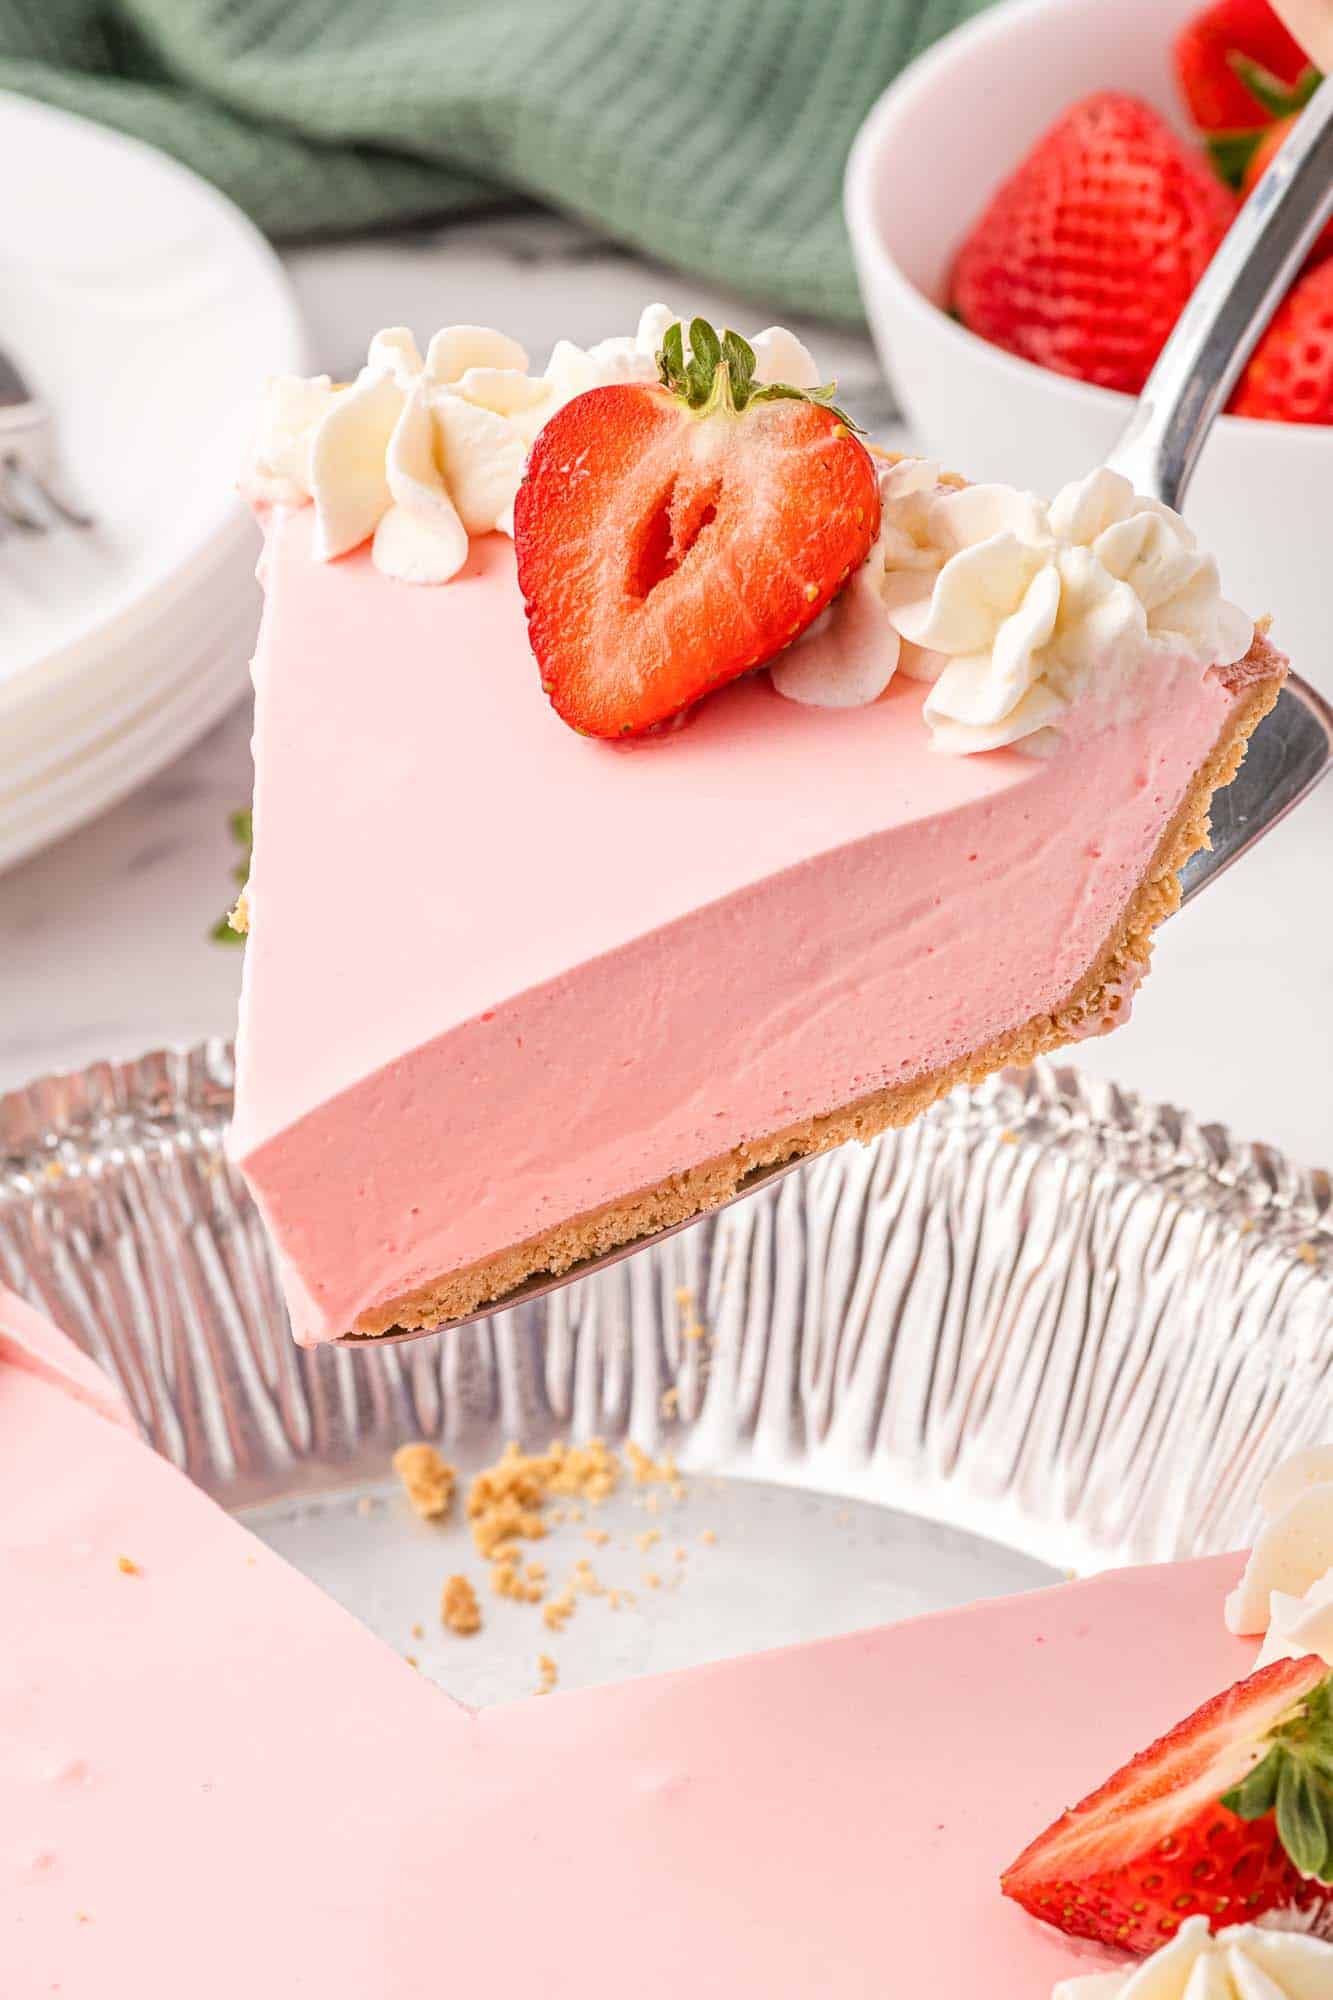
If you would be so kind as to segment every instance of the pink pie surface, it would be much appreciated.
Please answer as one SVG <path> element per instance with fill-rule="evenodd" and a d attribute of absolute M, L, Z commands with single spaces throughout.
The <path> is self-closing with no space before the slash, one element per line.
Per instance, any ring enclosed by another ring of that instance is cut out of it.
<path fill-rule="evenodd" d="M 0 1604 L 0 1993 L 8 2000 L 236 2000 L 239 1995 L 411 2000 L 433 1990 L 574 2000 L 611 1982 L 650 2000 L 930 1995 L 932 2000 L 1045 2000 L 1055 1978 L 1108 1962 L 1038 1926 L 999 1896 L 998 1873 L 1036 1831 L 1134 1751 L 1249 1667 L 1255 1647 L 1227 1636 L 1220 1609 L 1238 1558 L 1138 1569 L 803 1647 L 472 1714 L 438 1691 L 48 1366 L 56 1342 L 29 1348 L 31 1324 L 0 1294 Z"/>
<path fill-rule="evenodd" d="M 723 690 L 673 733 L 628 746 L 585 740 L 559 721 L 539 688 L 509 543 L 495 535 L 474 543 L 466 569 L 445 587 L 417 590 L 379 574 L 364 549 L 331 565 L 313 560 L 311 510 L 267 517 L 265 621 L 256 657 L 255 847 L 232 1144 L 280 1249 L 297 1338 L 308 1343 L 343 1333 L 370 1308 L 737 1147 L 949 1064 L 1065 1001 L 1107 941 L 1229 708 L 1217 678 L 1175 675 L 1150 714 L 1040 760 L 1010 750 L 963 758 L 931 752 L 919 684 L 899 678 L 873 707 L 824 711 L 784 701 L 762 674 Z"/>

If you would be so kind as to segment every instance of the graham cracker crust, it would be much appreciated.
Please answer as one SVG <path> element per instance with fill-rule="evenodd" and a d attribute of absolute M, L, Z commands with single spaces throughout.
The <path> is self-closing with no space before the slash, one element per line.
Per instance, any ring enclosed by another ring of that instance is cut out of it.
<path fill-rule="evenodd" d="M 1218 671 L 1236 697 L 1225 728 L 1199 770 L 1116 929 L 1090 968 L 1058 1009 L 1036 1016 L 959 1061 L 903 1084 L 897 1084 L 734 1149 L 554 1227 L 491 1257 L 446 1274 L 357 1316 L 352 1332 L 371 1337 L 396 1329 L 419 1330 L 470 1314 L 539 1272 L 559 1275 L 578 1263 L 689 1219 L 727 1200 L 753 1170 L 832 1149 L 852 1139 L 866 1143 L 888 1128 L 905 1126 L 956 1085 L 978 1083 L 999 1068 L 1029 1065 L 1036 1057 L 1109 1026 L 1149 966 L 1154 930 L 1180 903 L 1179 871 L 1195 852 L 1209 845 L 1210 800 L 1237 773 L 1252 731 L 1276 702 L 1287 662 L 1267 641 L 1265 620 L 1244 660 Z"/>

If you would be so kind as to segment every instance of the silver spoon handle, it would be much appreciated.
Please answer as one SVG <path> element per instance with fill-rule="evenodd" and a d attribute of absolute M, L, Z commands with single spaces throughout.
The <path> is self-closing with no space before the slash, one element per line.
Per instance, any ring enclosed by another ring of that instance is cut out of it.
<path fill-rule="evenodd" d="M 1331 75 L 1319 88 L 1232 225 L 1192 295 L 1157 360 L 1125 430 L 1108 457 L 1108 466 L 1129 478 L 1137 492 L 1179 508 L 1207 434 L 1258 337 L 1333 208 L 1333 79 Z"/>

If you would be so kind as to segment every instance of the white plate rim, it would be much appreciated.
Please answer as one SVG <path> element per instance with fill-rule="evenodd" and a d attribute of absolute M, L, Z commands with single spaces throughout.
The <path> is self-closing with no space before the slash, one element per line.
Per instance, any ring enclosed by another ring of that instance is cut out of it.
<path fill-rule="evenodd" d="M 0 686 L 0 715 L 7 744 L 23 742 L 21 767 L 11 775 L 0 761 L 0 870 L 8 867 L 73 830 L 122 798 L 214 723 L 244 692 L 246 627 L 255 619 L 255 603 L 248 584 L 256 560 L 252 526 L 234 490 L 220 487 L 214 504 L 205 500 L 203 525 L 128 603 L 58 645 Z M 75 133 L 82 142 L 92 135 L 100 152 L 124 152 L 183 188 L 235 249 L 236 266 L 274 338 L 271 373 L 302 372 L 310 366 L 308 340 L 290 281 L 273 247 L 226 195 L 169 155 L 110 127 L 8 91 L 0 91 L 0 127 L 48 131 L 54 144 Z M 198 641 L 201 621 L 212 629 L 206 645 Z"/>
<path fill-rule="evenodd" d="M 54 136 L 76 134 L 80 144 L 92 138 L 96 145 L 130 156 L 189 193 L 233 239 L 239 260 L 253 270 L 257 295 L 281 328 L 282 339 L 272 355 L 271 374 L 300 372 L 309 366 L 309 343 L 293 289 L 276 251 L 247 216 L 218 189 L 172 157 L 113 128 L 0 89 L 0 122 L 7 117 L 52 126 Z M 90 648 L 100 649 L 108 629 L 126 637 L 163 602 L 177 600 L 195 564 L 208 559 L 218 541 L 231 539 L 244 513 L 234 489 L 220 491 L 208 522 L 184 557 L 144 590 L 137 599 L 92 632 L 79 635 L 57 647 L 30 671 L 44 688 L 54 676 L 75 669 Z M 28 673 L 0 685 L 0 712 L 14 704 Z M 252 390 L 257 398 L 264 385 L 256 381 Z"/>

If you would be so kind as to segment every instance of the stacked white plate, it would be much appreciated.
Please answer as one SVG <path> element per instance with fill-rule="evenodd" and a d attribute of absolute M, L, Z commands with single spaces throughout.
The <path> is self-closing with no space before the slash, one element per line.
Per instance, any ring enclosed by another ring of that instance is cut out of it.
<path fill-rule="evenodd" d="M 94 517 L 95 528 L 0 538 L 0 868 L 101 812 L 186 746 L 243 694 L 258 612 L 255 531 L 234 489 L 258 387 L 269 374 L 305 368 L 304 341 L 291 291 L 273 252 L 241 214 L 212 188 L 154 150 L 60 112 L 0 93 L 0 170 L 24 195 L 0 209 L 0 347 L 55 415 L 56 485 Z"/>

